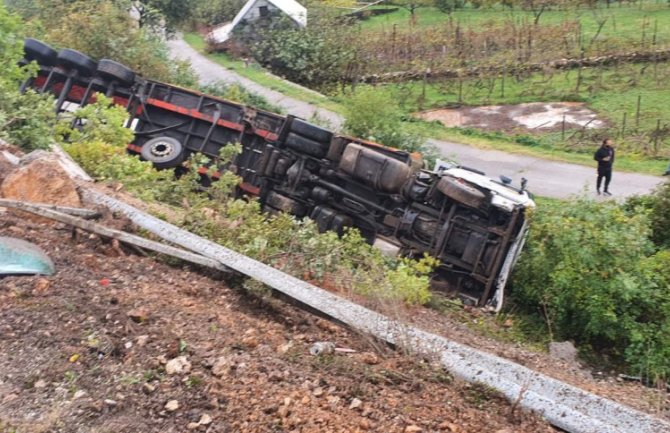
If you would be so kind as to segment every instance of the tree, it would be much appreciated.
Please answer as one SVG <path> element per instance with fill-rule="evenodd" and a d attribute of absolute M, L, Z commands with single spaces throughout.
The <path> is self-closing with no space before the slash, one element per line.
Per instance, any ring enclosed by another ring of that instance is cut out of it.
<path fill-rule="evenodd" d="M 450 15 L 455 9 L 459 9 L 463 8 L 465 4 L 465 0 L 435 0 L 435 7 L 442 12 Z"/>
<path fill-rule="evenodd" d="M 411 14 L 411 18 L 414 22 L 415 18 L 415 13 L 418 8 L 422 7 L 431 6 L 434 4 L 434 0 L 394 0 L 393 4 L 408 10 Z"/>

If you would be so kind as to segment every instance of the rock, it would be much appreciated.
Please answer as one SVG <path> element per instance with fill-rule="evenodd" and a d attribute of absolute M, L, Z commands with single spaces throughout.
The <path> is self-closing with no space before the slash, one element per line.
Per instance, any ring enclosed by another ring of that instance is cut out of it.
<path fill-rule="evenodd" d="M 243 344 L 249 348 L 252 349 L 258 346 L 258 339 L 254 333 L 249 333 L 251 332 L 247 331 L 246 334 L 242 340 L 242 344 Z"/>
<path fill-rule="evenodd" d="M 282 406 L 278 409 L 277 414 L 283 419 L 287 418 L 290 414 L 291 412 L 289 407 L 287 406 Z"/>
<path fill-rule="evenodd" d="M 42 296 L 46 294 L 50 286 L 50 282 L 48 279 L 44 278 L 41 278 L 37 279 L 34 285 L 33 290 L 32 292 L 34 296 Z"/>
<path fill-rule="evenodd" d="M 200 426 L 200 424 L 198 423 L 192 422 L 188 424 L 187 427 L 188 430 L 195 430 L 199 428 Z"/>
<path fill-rule="evenodd" d="M 310 347 L 309 351 L 312 356 L 317 356 L 331 354 L 335 352 L 335 344 L 331 342 L 316 342 Z"/>
<path fill-rule="evenodd" d="M 369 430 L 371 427 L 370 421 L 366 418 L 362 418 L 359 422 L 359 427 L 363 430 Z"/>
<path fill-rule="evenodd" d="M 423 432 L 423 429 L 421 427 L 414 425 L 409 425 L 411 426 L 407 426 L 404 431 L 406 433 L 419 433 Z"/>
<path fill-rule="evenodd" d="M 147 321 L 151 312 L 147 308 L 143 307 L 139 307 L 131 310 L 127 312 L 127 316 L 137 323 L 142 323 Z"/>
<path fill-rule="evenodd" d="M 0 185 L 4 180 L 16 167 L 17 160 L 10 154 L 5 154 L 4 152 L 0 152 Z"/>
<path fill-rule="evenodd" d="M 168 375 L 172 375 L 186 373 L 190 372 L 191 368 L 191 364 L 188 360 L 186 356 L 179 356 L 179 357 L 172 359 L 167 362 L 165 366 L 165 370 Z"/>
<path fill-rule="evenodd" d="M 218 358 L 215 362 L 212 367 L 212 372 L 215 376 L 220 377 L 228 374 L 232 366 L 230 360 L 223 356 Z"/>
<path fill-rule="evenodd" d="M 112 399 L 106 399 L 103 401 L 105 405 L 110 406 L 116 406 L 118 405 L 117 401 L 116 401 Z"/>
<path fill-rule="evenodd" d="M 142 347 L 146 345 L 148 341 L 149 337 L 148 335 L 142 335 L 138 337 L 137 338 L 137 345 L 140 347 Z"/>
<path fill-rule="evenodd" d="M 156 387 L 148 383 L 144 383 L 146 384 L 143 384 L 142 389 L 143 392 L 148 395 L 153 393 L 155 391 Z"/>
<path fill-rule="evenodd" d="M 549 345 L 549 351 L 551 356 L 557 359 L 567 362 L 571 364 L 578 364 L 577 359 L 578 352 L 572 342 L 568 341 L 562 342 L 551 342 Z"/>
<path fill-rule="evenodd" d="M 313 390 L 312 394 L 317 397 L 322 396 L 324 393 L 324 391 L 322 387 L 318 387 Z"/>
<path fill-rule="evenodd" d="M 46 380 L 40 379 L 34 383 L 34 388 L 41 389 L 42 389 L 46 388 L 47 384 Z"/>
<path fill-rule="evenodd" d="M 199 424 L 205 426 L 206 426 L 212 423 L 213 420 L 212 419 L 208 414 L 203 414 L 200 419 L 198 423 Z"/>
<path fill-rule="evenodd" d="M 2 401 L 4 403 L 8 403 L 13 401 L 19 398 L 18 394 L 14 393 L 10 393 L 10 394 L 5 395 Z"/>
<path fill-rule="evenodd" d="M 178 401 L 176 400 L 169 400 L 165 405 L 164 407 L 167 411 L 172 412 L 176 411 L 180 406 Z"/>
<path fill-rule="evenodd" d="M 282 354 L 286 354 L 292 347 L 293 349 L 293 342 L 292 340 L 284 344 L 280 345 L 277 349 L 277 353 Z"/>
<path fill-rule="evenodd" d="M 75 207 L 81 207 L 81 202 L 75 184 L 58 162 L 52 158 L 35 159 L 28 164 L 15 169 L 7 175 L 0 186 L 0 196 L 6 198 L 41 203 L 45 203 Z M 36 221 L 53 223 L 52 220 L 22 213 L 20 213 L 30 219 Z"/>
<path fill-rule="evenodd" d="M 365 363 L 371 365 L 375 365 L 380 363 L 378 356 L 373 353 L 369 352 L 366 352 L 361 355 L 361 361 Z"/>
<path fill-rule="evenodd" d="M 86 391 L 82 390 L 78 390 L 74 393 L 73 398 L 74 399 L 78 399 L 83 397 L 87 395 Z"/>
<path fill-rule="evenodd" d="M 326 399 L 328 403 L 335 406 L 336 405 L 338 405 L 341 399 L 339 396 L 328 396 Z"/>
<path fill-rule="evenodd" d="M 460 429 L 457 425 L 453 423 L 448 421 L 445 421 L 438 425 L 438 429 L 444 430 L 455 433 L 460 433 Z"/>
<path fill-rule="evenodd" d="M 363 403 L 360 399 L 356 398 L 354 398 L 351 402 L 349 408 L 350 409 L 360 409 Z"/>

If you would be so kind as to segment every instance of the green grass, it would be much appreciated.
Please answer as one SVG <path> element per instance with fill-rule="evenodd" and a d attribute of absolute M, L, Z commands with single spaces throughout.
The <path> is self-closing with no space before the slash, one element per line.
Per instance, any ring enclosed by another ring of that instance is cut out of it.
<path fill-rule="evenodd" d="M 645 36 L 648 42 L 654 30 L 655 21 L 657 24 L 657 43 L 670 43 L 670 9 L 666 3 L 653 0 L 643 2 L 640 9 L 637 4 L 620 7 L 618 3 L 608 8 L 602 6 L 594 10 L 587 8 L 574 9 L 563 11 L 558 10 L 546 11 L 540 17 L 539 25 L 557 24 L 567 21 L 580 21 L 586 40 L 590 40 L 596 33 L 598 26 L 598 20 L 608 18 L 601 32 L 602 38 L 614 38 L 632 41 L 640 41 L 642 37 L 642 29 L 646 26 Z M 454 12 L 451 19 L 465 27 L 478 27 L 488 22 L 500 22 L 511 19 L 518 22 L 524 20 L 532 22 L 534 18 L 531 11 L 515 10 L 504 10 L 499 7 L 491 9 L 473 9 L 468 7 Z M 400 31 L 410 26 L 410 12 L 402 8 L 395 12 L 377 16 L 361 22 L 362 30 L 391 30 L 395 23 Z M 434 8 L 419 8 L 416 13 L 416 26 L 421 27 L 430 27 L 442 25 L 449 20 L 449 16 Z"/>
<path fill-rule="evenodd" d="M 298 99 L 316 106 L 340 113 L 343 111 L 342 107 L 328 98 L 324 96 L 282 79 L 270 73 L 256 63 L 252 63 L 248 66 L 245 66 L 244 62 L 233 58 L 224 53 L 208 53 L 206 50 L 206 43 L 202 35 L 195 33 L 185 33 L 183 36 L 186 42 L 199 52 L 205 55 L 211 60 L 263 86 L 276 91 L 292 98 Z"/>

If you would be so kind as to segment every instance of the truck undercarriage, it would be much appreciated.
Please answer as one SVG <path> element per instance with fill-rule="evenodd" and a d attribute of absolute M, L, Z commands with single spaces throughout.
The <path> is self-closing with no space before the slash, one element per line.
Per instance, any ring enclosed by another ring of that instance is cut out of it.
<path fill-rule="evenodd" d="M 315 220 L 320 230 L 333 230 L 341 234 L 347 227 L 356 227 L 369 242 L 392 254 L 414 257 L 430 254 L 441 261 L 432 281 L 433 288 L 457 295 L 466 303 L 498 310 L 502 307 L 505 282 L 523 245 L 528 226 L 527 210 L 535 206 L 527 191 L 491 179 L 475 170 L 454 166 L 435 171 L 425 170 L 421 155 L 385 147 L 379 144 L 338 134 L 295 117 L 278 115 L 183 88 L 142 78 L 123 65 L 107 58 L 97 62 L 77 51 L 66 49 L 57 51 L 37 40 L 26 39 L 24 63 L 36 61 L 40 68 L 37 76 L 26 81 L 21 87 L 56 96 L 56 111 L 61 113 L 70 103 L 81 106 L 94 102 L 97 93 L 105 94 L 127 109 L 130 119 L 127 126 L 133 129 L 135 138 L 127 150 L 163 169 L 177 169 L 193 153 L 205 154 L 215 165 L 221 148 L 232 143 L 241 143 L 242 151 L 227 168 L 241 177 L 240 191 L 258 197 L 267 212 L 288 212 L 299 218 L 309 217 Z"/>

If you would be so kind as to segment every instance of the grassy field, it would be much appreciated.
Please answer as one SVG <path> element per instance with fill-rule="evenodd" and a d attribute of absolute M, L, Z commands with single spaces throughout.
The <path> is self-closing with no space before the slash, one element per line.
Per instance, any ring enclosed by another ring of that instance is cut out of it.
<path fill-rule="evenodd" d="M 666 2 L 652 0 L 644 2 L 639 6 L 635 4 L 620 7 L 618 2 L 609 8 L 601 7 L 597 9 L 582 8 L 563 11 L 546 11 L 541 16 L 539 24 L 556 24 L 566 21 L 580 21 L 585 37 L 589 41 L 598 30 L 598 21 L 608 18 L 601 32 L 601 38 L 616 38 L 633 41 L 641 41 L 644 27 L 646 40 L 649 41 L 657 25 L 657 43 L 670 43 L 670 8 Z M 465 27 L 476 27 L 488 22 L 500 22 L 511 19 L 516 21 L 527 20 L 532 22 L 534 18 L 532 12 L 523 10 L 483 9 L 466 8 L 452 12 L 452 19 Z M 362 30 L 391 30 L 394 24 L 400 29 L 407 28 L 411 23 L 409 10 L 401 9 L 389 14 L 377 16 L 361 22 Z M 439 26 L 448 21 L 449 17 L 435 8 L 427 7 L 417 9 L 415 25 L 422 27 Z"/>
<path fill-rule="evenodd" d="M 185 41 L 195 49 L 201 53 L 205 54 L 209 59 L 263 86 L 281 93 L 292 98 L 298 99 L 329 110 L 337 112 L 342 112 L 341 108 L 337 103 L 333 103 L 330 99 L 318 93 L 294 84 L 272 74 L 254 62 L 247 67 L 242 60 L 235 59 L 223 53 L 206 53 L 206 43 L 202 35 L 195 33 L 185 33 L 183 36 Z"/>

